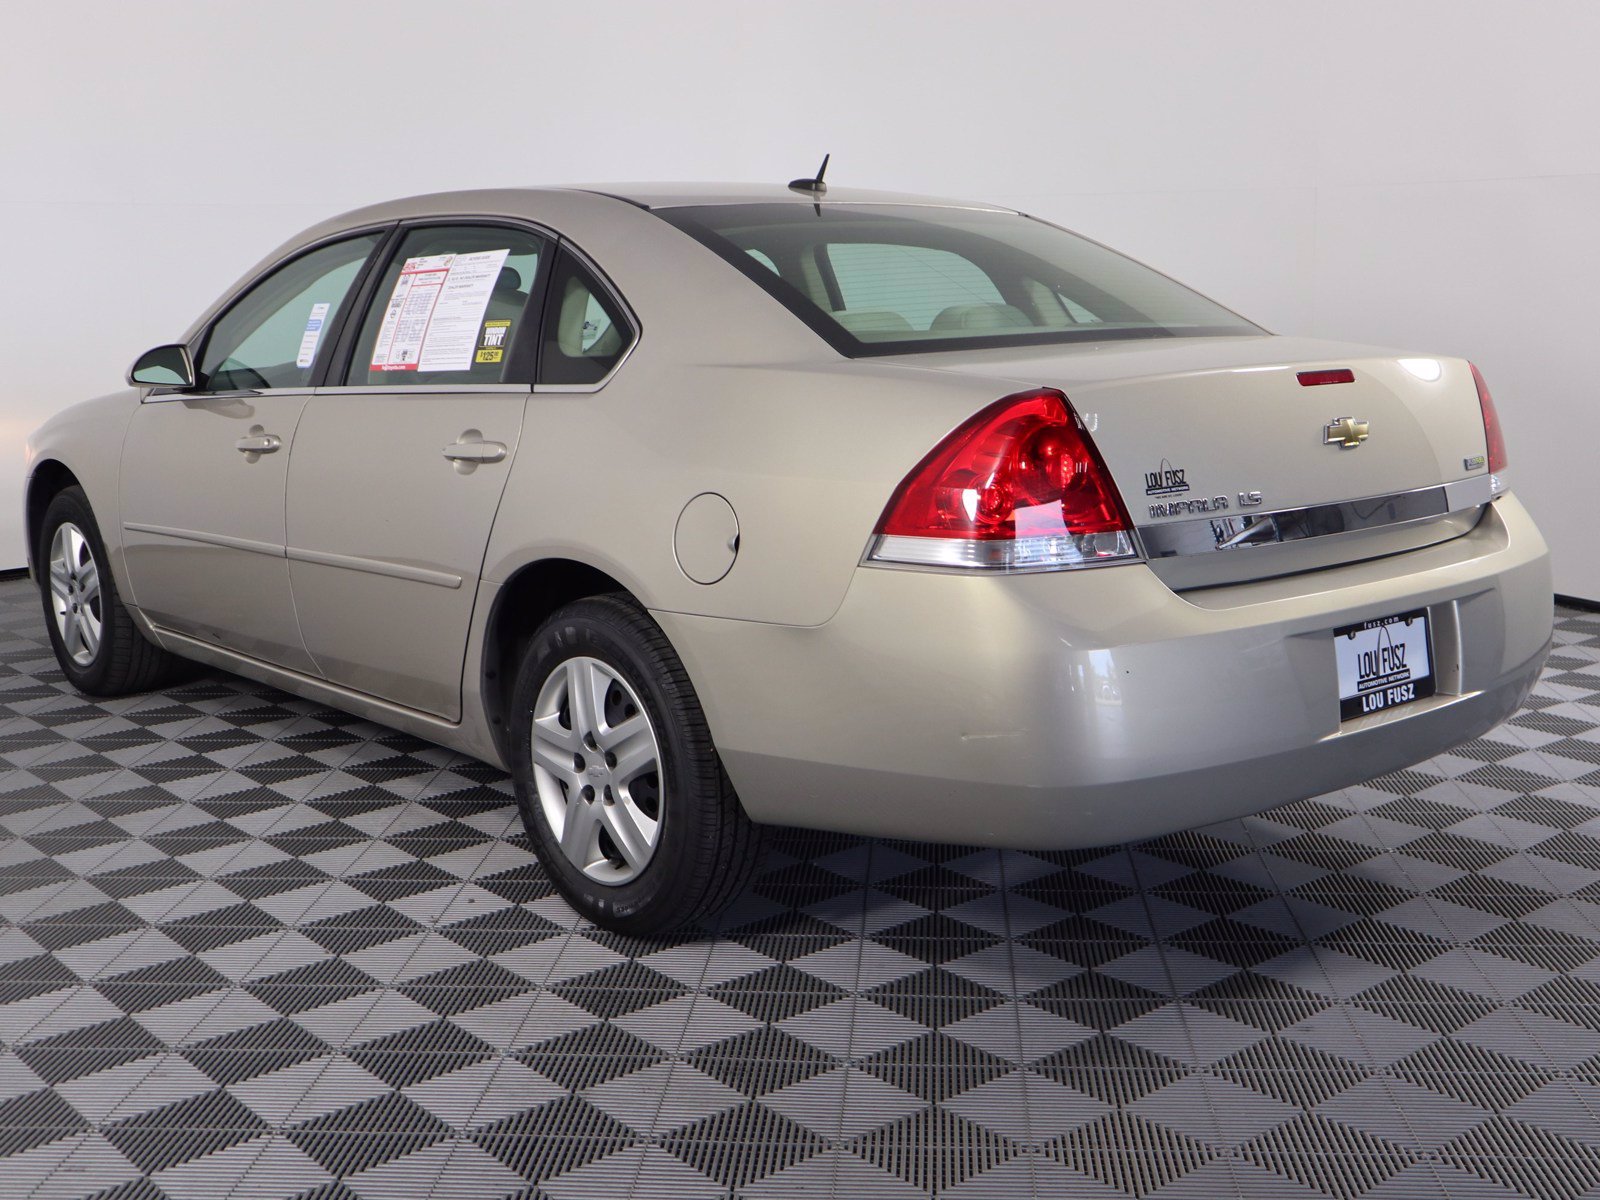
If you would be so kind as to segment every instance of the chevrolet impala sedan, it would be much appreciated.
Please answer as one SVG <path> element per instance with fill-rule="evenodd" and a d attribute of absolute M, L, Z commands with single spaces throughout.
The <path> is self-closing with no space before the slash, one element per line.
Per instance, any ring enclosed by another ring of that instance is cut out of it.
<path fill-rule="evenodd" d="M 63 411 L 30 438 L 25 505 L 33 575 L 62 672 L 81 691 L 108 696 L 162 685 L 193 661 L 255 678 L 508 768 L 533 845 L 564 896 L 594 922 L 641 934 L 708 917 L 739 892 L 768 824 L 1037 850 L 1112 843 L 1219 821 L 1370 779 L 1478 736 L 1514 711 L 1541 669 L 1552 627 L 1547 546 L 1508 485 L 1505 443 L 1485 379 L 1461 359 L 1278 336 L 1097 243 L 1006 207 L 839 189 L 811 180 L 788 186 L 650 185 L 444 193 L 369 207 L 314 227 L 268 255 L 180 337 L 139 357 L 125 389 Z"/>

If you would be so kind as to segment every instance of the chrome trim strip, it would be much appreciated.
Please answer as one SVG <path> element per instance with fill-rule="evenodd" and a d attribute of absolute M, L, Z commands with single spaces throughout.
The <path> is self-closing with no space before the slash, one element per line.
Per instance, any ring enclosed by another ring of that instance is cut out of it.
<path fill-rule="evenodd" d="M 874 534 L 861 560 L 861 566 L 901 568 L 969 573 L 977 571 L 1014 574 L 1094 568 L 1139 562 L 1140 558 L 1131 538 L 1123 530 L 1112 534 L 1088 535 L 1082 539 L 1071 535 L 1036 537 L 993 542 L 946 538 Z M 1083 554 L 1077 542 L 1110 539 L 1114 550 L 1104 554 Z"/>
<path fill-rule="evenodd" d="M 1480 476 L 1436 486 L 1354 500 L 1260 513 L 1246 512 L 1136 527 L 1146 557 L 1156 561 L 1164 558 L 1204 555 L 1221 550 L 1252 549 L 1355 532 L 1424 522 L 1482 507 L 1492 500 L 1490 476 Z"/>
<path fill-rule="evenodd" d="M 285 555 L 289 560 L 346 569 L 451 589 L 460 589 L 464 578 L 455 574 L 386 561 L 348 555 L 288 547 Z"/>
<path fill-rule="evenodd" d="M 380 394 L 400 399 L 412 395 L 465 394 L 473 395 L 490 394 L 530 394 L 531 385 L 527 384 L 464 384 L 395 385 L 391 386 L 381 384 L 328 386 L 315 389 L 315 395 L 361 395 Z"/>
<path fill-rule="evenodd" d="M 124 522 L 124 530 L 147 533 L 179 540 L 211 545 L 280 558 L 285 557 L 285 548 L 281 545 L 241 538 L 186 529 L 130 522 Z"/>
<path fill-rule="evenodd" d="M 1447 483 L 1444 487 L 1448 509 L 1452 512 L 1480 506 L 1489 502 L 1497 495 L 1495 488 L 1497 478 L 1493 475 L 1488 474 Z"/>
<path fill-rule="evenodd" d="M 146 404 L 182 401 L 201 403 L 214 401 L 247 400 L 275 397 L 310 396 L 317 390 L 308 386 L 262 389 L 242 389 L 214 392 L 156 387 L 147 389 L 141 399 L 141 403 Z"/>

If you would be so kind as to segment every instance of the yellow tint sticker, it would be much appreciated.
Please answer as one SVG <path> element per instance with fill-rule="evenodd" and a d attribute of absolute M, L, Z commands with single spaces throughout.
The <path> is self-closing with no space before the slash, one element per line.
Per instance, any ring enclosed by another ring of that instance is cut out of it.
<path fill-rule="evenodd" d="M 505 349 L 505 344 L 511 324 L 511 320 L 491 320 L 484 322 L 481 335 L 481 342 L 475 358 L 476 363 L 497 363 L 503 360 Z"/>

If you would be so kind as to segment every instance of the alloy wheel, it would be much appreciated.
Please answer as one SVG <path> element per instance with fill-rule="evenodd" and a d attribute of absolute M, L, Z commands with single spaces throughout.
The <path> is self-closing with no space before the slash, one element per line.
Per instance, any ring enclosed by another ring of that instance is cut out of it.
<path fill-rule="evenodd" d="M 87 538 L 76 524 L 64 522 L 58 526 L 52 539 L 48 568 L 51 600 L 58 633 L 65 652 L 74 664 L 83 668 L 91 665 L 98 654 L 103 632 L 102 592 L 98 566 Z"/>
<path fill-rule="evenodd" d="M 588 877 L 604 884 L 619 885 L 633 881 L 649 863 L 659 842 L 663 813 L 661 752 L 654 728 L 636 692 L 615 669 L 597 658 L 580 656 L 561 661 L 542 684 L 534 705 L 531 735 L 531 757 L 536 791 L 542 811 L 565 857 Z"/>

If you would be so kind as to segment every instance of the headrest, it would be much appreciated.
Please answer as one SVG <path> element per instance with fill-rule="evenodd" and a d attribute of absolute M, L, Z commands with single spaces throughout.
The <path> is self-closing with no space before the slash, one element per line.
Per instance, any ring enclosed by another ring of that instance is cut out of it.
<path fill-rule="evenodd" d="M 1016 328 L 1032 328 L 1033 324 L 1022 310 L 1005 303 L 955 304 L 942 310 L 932 322 L 929 330 L 939 332 L 972 331 L 980 332 Z"/>
<path fill-rule="evenodd" d="M 557 326 L 557 342 L 562 353 L 571 357 L 580 357 L 584 353 L 583 346 L 584 327 L 591 293 L 576 276 L 566 281 L 558 313 Z"/>
<path fill-rule="evenodd" d="M 849 332 L 867 340 L 892 340 L 892 336 L 898 334 L 912 334 L 915 330 L 908 320 L 899 313 L 887 310 L 847 310 L 831 314 L 835 320 Z"/>

